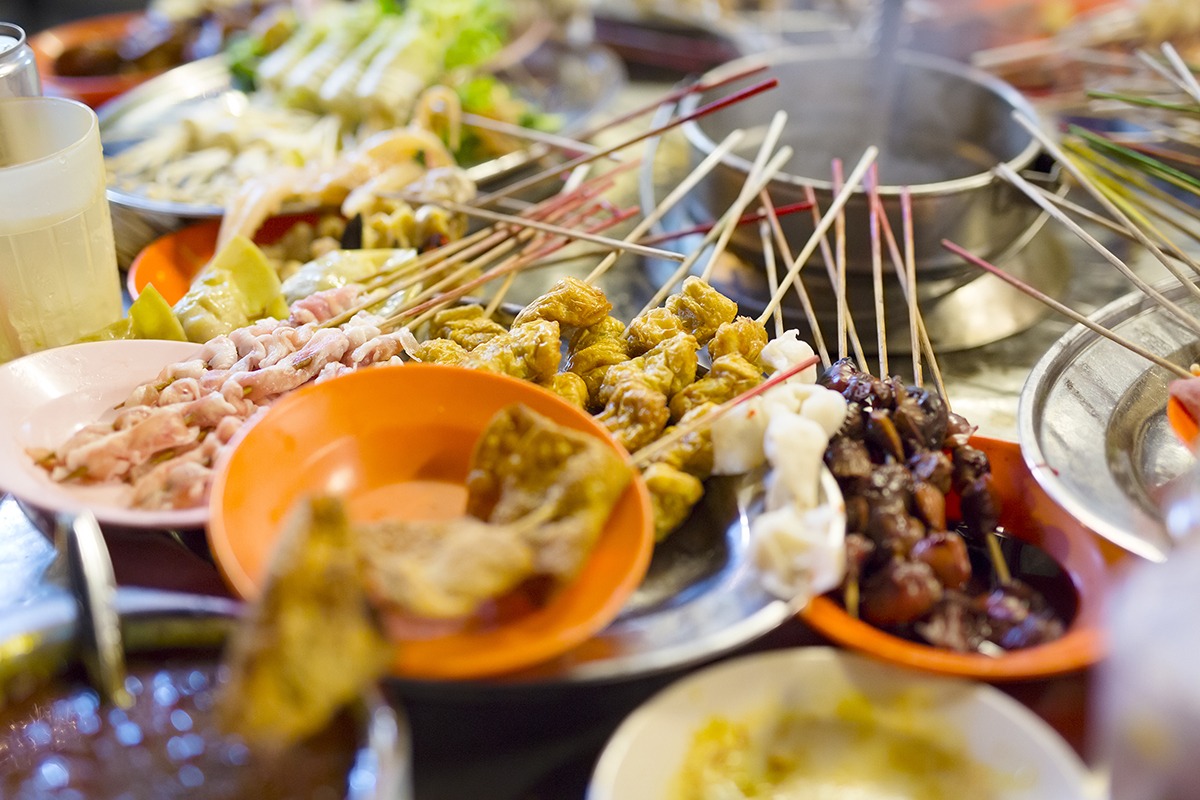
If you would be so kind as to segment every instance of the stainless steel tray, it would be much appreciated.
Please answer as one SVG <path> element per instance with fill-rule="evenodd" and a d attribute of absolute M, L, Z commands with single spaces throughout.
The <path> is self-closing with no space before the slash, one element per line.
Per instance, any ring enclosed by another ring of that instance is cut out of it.
<path fill-rule="evenodd" d="M 1032 473 L 1046 492 L 1072 515 L 1114 544 L 1145 558 L 1162 561 L 1172 548 L 1159 511 L 1158 499 L 1166 486 L 1193 464 L 1193 457 L 1174 435 L 1165 417 L 1169 373 L 1078 324 L 1055 343 L 1032 369 L 1019 399 L 1018 435 L 1024 457 Z M 1145 348 L 1185 367 L 1200 358 L 1200 340 L 1144 294 L 1133 292 L 1096 311 L 1090 318 Z M 1200 307 L 1178 283 L 1159 287 L 1167 296 L 1195 315 Z"/>
<path fill-rule="evenodd" d="M 410 696 L 473 698 L 539 690 L 553 684 L 568 686 L 631 681 L 711 661 L 772 631 L 800 610 L 799 605 L 776 598 L 763 588 L 758 570 L 751 561 L 750 519 L 762 509 L 762 475 L 712 478 L 706 481 L 704 497 L 684 525 L 656 547 L 648 574 L 618 618 L 599 634 L 564 656 L 535 668 L 489 682 L 400 682 Z M 845 527 L 844 503 L 835 478 L 826 468 L 822 470 L 820 499 L 833 505 L 832 525 Z"/>
<path fill-rule="evenodd" d="M 518 94 L 545 112 L 557 115 L 563 120 L 562 133 L 582 130 L 614 101 L 627 80 L 623 66 L 613 53 L 602 46 L 574 47 L 547 41 L 534 53 L 502 75 Z M 201 102 L 221 97 L 232 103 L 245 102 L 245 94 L 232 87 L 230 73 L 221 55 L 174 68 L 102 106 L 98 113 L 105 155 L 112 155 L 144 139 L 162 127 L 176 122 Z M 107 193 L 113 213 L 119 258 L 125 266 L 148 241 L 196 220 L 222 216 L 222 205 L 180 203 L 150 198 L 136 192 L 110 188 Z M 476 182 L 484 185 L 499 181 L 530 164 L 530 152 L 520 150 L 473 167 L 471 173 Z"/>

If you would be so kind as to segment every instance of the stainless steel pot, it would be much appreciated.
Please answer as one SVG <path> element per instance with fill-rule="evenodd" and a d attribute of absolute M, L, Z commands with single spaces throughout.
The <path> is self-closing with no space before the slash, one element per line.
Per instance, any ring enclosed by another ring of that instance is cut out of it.
<path fill-rule="evenodd" d="M 29 695 L 40 686 L 67 671 L 78 659 L 78 609 L 72 596 L 60 594 L 23 608 L 7 611 L 0 621 L 0 707 Z M 160 591 L 129 588 L 118 590 L 116 600 L 126 651 L 130 653 L 183 649 L 217 652 L 236 622 L 241 604 L 226 599 Z M 347 800 L 411 800 L 411 746 L 407 724 L 400 712 L 386 704 L 377 690 L 366 693 L 354 711 L 358 720 L 360 738 L 358 755 L 347 783 Z"/>
<path fill-rule="evenodd" d="M 1036 120 L 1034 110 L 1014 88 L 993 77 L 956 62 L 903 51 L 887 69 L 862 50 L 834 46 L 792 48 L 744 58 L 710 72 L 709 81 L 762 64 L 768 70 L 747 80 L 778 77 L 778 88 L 682 126 L 697 164 L 731 131 L 740 127 L 752 134 L 705 180 L 695 199 L 712 211 L 727 208 L 739 191 L 773 111 L 781 107 L 790 114 L 782 141 L 797 152 L 769 187 L 773 198 L 779 204 L 803 201 L 805 186 L 812 188 L 824 209 L 834 196 L 829 178 L 831 158 L 840 156 L 849 172 L 869 143 L 880 146 L 880 190 L 893 230 L 900 236 L 900 185 L 910 185 L 913 199 L 916 263 L 923 279 L 946 280 L 966 274 L 961 261 L 939 246 L 945 237 L 984 257 L 995 260 L 1041 216 L 1019 192 L 989 170 L 1001 161 L 1018 171 L 1028 168 L 1039 154 L 1039 143 L 1010 116 L 1014 109 Z M 846 206 L 848 270 L 852 273 L 870 272 L 870 245 L 867 197 L 860 190 Z M 792 214 L 784 219 L 785 231 L 797 250 L 810 236 L 814 227 L 808 214 Z M 745 250 L 758 251 L 757 231 L 746 225 L 735 241 Z M 685 111 L 714 99 L 717 93 L 690 96 L 684 103 Z"/>

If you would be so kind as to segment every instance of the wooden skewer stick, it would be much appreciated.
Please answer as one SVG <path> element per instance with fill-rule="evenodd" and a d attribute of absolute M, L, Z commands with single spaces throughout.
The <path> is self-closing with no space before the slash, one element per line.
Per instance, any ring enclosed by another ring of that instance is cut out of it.
<path fill-rule="evenodd" d="M 590 143 L 548 132 L 538 130 L 467 112 L 463 112 L 461 121 L 468 126 L 480 128 L 510 136 L 540 143 L 559 149 L 579 153 L 598 153 L 600 148 Z"/>
<path fill-rule="evenodd" d="M 884 211 L 882 199 L 876 190 L 870 197 L 871 204 L 878 206 L 881 231 L 897 276 L 907 301 L 909 290 L 906 266 L 887 216 Z M 938 361 L 930 339 L 918 304 L 916 313 L 922 350 L 938 391 L 949 408 L 949 400 Z"/>
<path fill-rule="evenodd" d="M 1179 55 L 1172 43 L 1168 41 L 1161 44 L 1161 49 L 1168 61 L 1178 74 L 1184 86 L 1185 91 L 1200 105 L 1200 85 L 1191 70 Z"/>
<path fill-rule="evenodd" d="M 456 270 L 416 294 L 408 300 L 397 316 L 401 316 L 409 309 L 423 304 L 443 291 L 449 289 L 475 272 L 483 270 L 491 263 L 502 257 L 508 256 L 501 264 L 509 263 L 522 254 L 510 255 L 515 250 L 522 251 L 545 235 L 533 229 L 528 228 L 517 231 L 515 235 L 505 231 L 497 232 L 504 240 L 493 246 L 477 258 L 461 266 Z M 546 218 L 556 221 L 567 222 L 584 218 L 590 211 L 590 206 L 573 203 L 568 205 L 560 204 Z M 500 272 L 496 276 L 508 273 Z"/>
<path fill-rule="evenodd" d="M 830 355 L 811 298 L 803 281 L 793 282 L 793 286 L 800 301 L 810 327 L 817 352 L 821 357 L 823 367 L 827 367 L 831 364 Z M 761 200 L 768 213 L 768 221 L 772 229 L 779 254 L 790 264 L 792 260 L 792 253 L 768 192 L 764 189 L 760 194 Z M 771 294 L 774 295 L 778 288 L 777 278 L 774 286 L 770 287 Z M 777 315 L 782 313 L 778 305 L 775 311 Z"/>
<path fill-rule="evenodd" d="M 865 369 L 867 364 L 865 352 L 858 334 L 856 325 L 848 310 L 848 299 L 844 291 L 839 291 L 839 286 L 836 262 L 826 234 L 819 239 L 819 245 L 838 309 L 839 318 L 838 323 L 839 332 L 844 324 L 858 366 Z M 812 205 L 811 210 L 814 227 L 820 223 L 822 214 L 812 186 L 805 186 L 806 199 Z M 845 341 L 840 341 L 838 352 L 838 359 L 846 358 Z"/>
<path fill-rule="evenodd" d="M 532 232 L 524 229 L 515 238 L 507 231 L 490 226 L 444 246 L 420 255 L 413 263 L 406 262 L 405 269 L 382 272 L 364 283 L 368 292 L 362 301 L 343 313 L 326 322 L 325 326 L 342 324 L 355 314 L 372 307 L 398 292 L 424 282 L 469 259 L 479 257 L 474 264 L 487 263 L 531 238 Z M 612 183 L 612 172 L 562 192 L 524 211 L 524 215 L 551 222 L 560 218 L 563 214 L 588 202 L 609 188 Z M 458 275 L 471 271 L 469 267 L 454 274 Z M 578 171 L 572 175 L 582 179 L 582 173 Z"/>
<path fill-rule="evenodd" d="M 529 228 L 559 236 L 598 244 L 612 250 L 632 252 L 640 255 L 674 261 L 682 261 L 685 257 L 675 252 L 647 246 L 631 241 L 624 241 L 561 226 L 534 219 L 495 212 L 464 204 L 448 201 L 442 201 L 438 204 L 447 210 L 514 226 Z"/>
<path fill-rule="evenodd" d="M 1111 201 L 1100 187 L 1096 186 L 1063 150 L 1033 122 L 1018 111 L 1014 111 L 1013 118 L 1034 136 L 1075 178 L 1100 204 L 1107 213 L 1120 223 L 1128 227 L 1140 244 L 1147 248 L 1160 262 L 1196 299 L 1200 299 L 1200 289 L 1178 269 L 1177 265 Z M 996 167 L 1004 176 L 1020 188 L 1028 183 L 1002 162 Z M 1039 202 L 1036 193 L 1024 192 L 1049 211 L 1048 206 Z M 1106 253 L 1119 264 L 1118 259 L 1101 246 L 1102 255 Z M 1086 241 L 1100 245 L 1093 237 L 1087 236 Z M 1069 225 L 1079 234 L 1077 225 L 1070 221 Z M 1020 183 L 1015 183 L 1010 176 L 1015 176 Z M 1062 214 L 1055 208 L 1052 214 Z M 1194 329 L 1200 332 L 1200 325 Z"/>
<path fill-rule="evenodd" d="M 846 337 L 848 332 L 849 314 L 847 287 L 846 228 L 844 208 L 838 215 L 835 221 L 834 267 L 836 276 L 835 295 L 841 299 L 837 304 L 838 324 L 838 345 L 839 357 L 843 357 L 846 350 Z M 844 183 L 843 164 L 841 158 L 835 158 L 832 165 L 834 192 L 839 191 Z M 859 363 L 866 364 L 865 360 Z"/>
<path fill-rule="evenodd" d="M 735 129 L 688 175 L 674 187 L 652 212 L 643 219 L 626 238 L 628 242 L 638 240 L 658 222 L 705 177 L 714 169 L 729 152 L 741 142 L 746 132 L 740 129 Z M 592 271 L 585 279 L 585 283 L 592 284 L 608 271 L 617 259 L 618 253 L 614 251 L 608 254 Z"/>
<path fill-rule="evenodd" d="M 603 131 L 608 130 L 657 110 L 661 107 L 675 103 L 690 94 L 701 93 L 724 87 L 735 82 L 763 72 L 769 67 L 765 64 L 758 64 L 735 72 L 727 76 L 711 81 L 700 81 L 674 89 L 664 95 L 586 130 L 577 136 L 587 141 Z"/>
<path fill-rule="evenodd" d="M 1175 316 L 1184 324 L 1195 332 L 1200 334 L 1200 323 L 1183 309 L 1134 273 L 1127 265 L 1056 206 L 1042 198 L 1030 185 L 1027 181 L 1005 164 L 1001 163 L 996 166 L 996 172 L 1013 184 L 1048 213 L 1067 227 L 1130 280 L 1136 286 Z M 1182 281 L 1195 292 L 1197 287 L 1189 281 Z M 1146 236 L 1139 231 L 1137 237 L 1140 243 Z M 1105 198 L 1107 206 L 1115 208 L 1113 204 Z"/>
<path fill-rule="evenodd" d="M 998 582 L 1003 586 L 1009 586 L 1012 582 L 1011 572 L 1004 558 L 996 530 L 987 532 L 984 538 L 988 548 L 989 554 Z"/>
<path fill-rule="evenodd" d="M 1182 92 L 1189 93 L 1189 88 L 1179 76 L 1169 70 L 1152 55 L 1143 49 L 1139 48 L 1134 51 L 1134 55 L 1146 66 L 1150 68 L 1160 76 L 1174 85 Z"/>
<path fill-rule="evenodd" d="M 654 245 L 688 236 L 707 233 L 714 225 L 712 221 L 666 232 L 639 240 L 641 244 Z M 791 214 L 810 210 L 813 206 L 808 202 L 797 202 L 777 206 L 775 212 L 778 217 L 782 218 Z M 757 223 L 768 219 L 768 214 L 764 209 L 754 213 L 746 214 L 737 222 L 739 226 Z"/>
<path fill-rule="evenodd" d="M 879 378 L 886 378 L 889 374 L 889 368 L 887 348 L 886 319 L 882 267 L 882 251 L 878 209 L 872 204 L 869 211 L 869 221 L 873 296 L 877 337 L 879 368 Z M 868 184 L 874 187 L 878 186 L 877 172 L 873 164 Z"/>
<path fill-rule="evenodd" d="M 708 233 L 715 226 L 714 221 L 665 232 L 651 236 L 644 236 L 637 240 L 640 244 L 654 246 L 680 238 Z M 536 268 L 555 266 L 571 262 L 576 262 L 612 257 L 613 251 L 598 248 L 579 252 L 575 252 L 540 261 Z M 796 213 L 807 211 L 812 207 L 806 201 L 782 205 L 777 208 L 777 213 L 780 218 Z M 767 218 L 765 213 L 745 214 L 739 221 L 739 226 L 758 223 Z"/>
<path fill-rule="evenodd" d="M 785 293 L 797 279 L 801 270 L 816 249 L 820 238 L 829 229 L 837 215 L 863 180 L 869 166 L 878 156 L 878 148 L 869 146 L 851 174 L 841 192 L 837 194 L 810 238 L 781 281 L 779 288 L 758 320 L 760 324 L 766 320 L 781 301 Z"/>
<path fill-rule="evenodd" d="M 765 220 L 759 223 L 759 233 L 769 290 L 773 295 L 778 285 L 778 271 L 776 262 L 775 251 L 771 236 L 770 225 Z M 782 308 L 777 308 L 774 315 L 775 338 L 782 336 L 784 330 Z"/>
<path fill-rule="evenodd" d="M 636 135 L 622 142 L 602 149 L 595 153 L 581 155 L 561 165 L 555 165 L 477 199 L 476 204 L 483 206 L 553 178 L 578 166 L 612 154 L 650 138 L 659 136 L 677 126 L 691 120 L 696 119 L 775 87 L 779 83 L 775 78 L 756 84 L 705 105 L 690 113 L 673 119 L 662 125 Z"/>
<path fill-rule="evenodd" d="M 902 222 L 904 245 L 904 258 L 907 286 L 906 297 L 907 301 L 914 382 L 915 386 L 923 386 L 923 378 L 921 360 L 921 345 L 918 327 L 918 310 L 916 284 L 915 249 L 911 190 L 907 187 L 903 187 L 900 196 L 901 200 Z"/>
<path fill-rule="evenodd" d="M 1107 329 L 1015 277 L 1010 275 L 961 247 L 947 240 L 941 241 L 943 247 L 959 256 L 969 263 L 994 275 L 1025 294 L 1039 301 L 1061 314 L 1134 353 L 1181 378 L 1193 378 L 1192 374 L 1187 370 L 1151 352 Z"/>
<path fill-rule="evenodd" d="M 365 295 L 357 304 L 323 323 L 320 327 L 336 327 L 346 322 L 356 314 L 384 301 L 400 290 L 399 285 L 413 275 L 418 282 L 444 268 L 443 264 L 452 263 L 470 255 L 463 252 L 475 247 L 486 248 L 493 245 L 486 243 L 487 237 L 496 237 L 493 229 L 484 229 L 464 238 L 422 254 L 405 265 L 410 268 L 383 272 L 364 282 Z M 493 241 L 497 243 L 501 240 L 497 238 Z"/>
<path fill-rule="evenodd" d="M 425 281 L 470 258 L 476 260 L 424 291 L 427 294 L 466 274 L 534 241 L 542 234 L 530 227 L 519 228 L 515 233 L 507 226 L 492 226 L 493 235 L 479 244 L 460 253 L 443 263 L 430 268 L 426 274 L 392 283 L 390 288 L 397 290 Z M 536 215 L 539 221 L 564 225 L 587 216 L 598 194 L 606 188 L 606 181 L 587 187 L 580 187 L 561 198 L 553 198 L 547 201 L 546 208 L 538 211 Z"/>
<path fill-rule="evenodd" d="M 1126 229 L 1109 219 L 1098 214 L 1048 189 L 1034 185 L 1034 189 L 1045 199 L 1063 209 L 1104 228 L 1131 241 L 1137 241 Z M 1164 251 L 1169 255 L 1182 261 L 1184 257 L 1173 245 L 1165 244 Z"/>
<path fill-rule="evenodd" d="M 710 283 L 711 276 L 737 228 L 740 219 L 758 192 L 753 191 L 757 179 L 764 174 L 769 160 L 781 136 L 787 121 L 787 113 L 781 110 L 775 113 L 739 193 L 731 207 L 728 217 L 729 221 L 723 226 L 700 278 L 706 283 Z M 783 162 L 778 163 L 781 170 Z"/>
<path fill-rule="evenodd" d="M 774 374 L 762 383 L 723 403 L 711 411 L 692 420 L 688 423 L 678 425 L 671 431 L 655 441 L 632 454 L 630 458 L 632 464 L 636 467 L 646 466 L 685 438 L 707 428 L 741 404 L 761 394 L 795 376 L 818 363 L 818 356 L 814 355 L 805 360 Z"/>
<path fill-rule="evenodd" d="M 440 248 L 421 255 L 419 259 L 423 266 L 430 265 L 428 272 L 419 275 L 417 282 L 425 280 L 432 275 L 445 270 L 448 266 L 483 253 L 495 245 L 506 242 L 513 237 L 507 232 L 491 226 Z M 594 179 L 586 184 L 562 192 L 524 211 L 522 215 L 545 221 L 554 221 L 566 209 L 579 206 L 610 188 L 612 181 L 611 174 Z M 366 282 L 366 286 L 370 289 L 387 284 L 394 293 L 397 289 L 393 275 L 382 273 Z"/>
<path fill-rule="evenodd" d="M 673 287 L 687 276 L 696 262 L 701 258 L 708 246 L 713 243 L 727 224 L 738 217 L 730 207 L 722 216 L 700 243 L 668 279 L 661 285 L 656 293 L 639 312 L 639 316 L 662 303 Z M 792 154 L 791 148 L 786 146 L 778 151 L 758 178 L 752 182 L 755 194 L 763 190 L 781 166 Z"/>
<path fill-rule="evenodd" d="M 1157 242 L 1164 252 L 1187 265 L 1196 275 L 1200 277 L 1200 263 L 1176 247 L 1173 242 L 1140 212 L 1144 210 L 1181 232 L 1191 240 L 1200 239 L 1200 231 L 1193 230 L 1181 220 L 1167 213 L 1166 205 L 1193 220 L 1200 219 L 1200 212 L 1149 182 L 1144 175 L 1125 168 L 1090 147 L 1083 145 L 1075 147 L 1068 144 L 1066 149 L 1090 163 L 1080 165 L 1134 221 L 1140 223 L 1142 229 L 1158 237 Z M 1120 234 L 1136 242 L 1130 233 L 1122 230 Z M 1162 205 L 1151 202 L 1151 199 L 1161 201 Z M 1138 194 L 1139 189 L 1146 197 Z"/>
<path fill-rule="evenodd" d="M 429 299 L 424 299 L 418 304 L 411 303 L 396 314 L 381 324 L 381 328 L 388 329 L 405 324 L 415 328 L 433 316 L 435 312 L 466 295 L 476 288 L 513 272 L 524 270 L 549 253 L 565 245 L 560 239 L 530 253 L 523 252 L 510 256 L 500 263 L 490 268 L 483 274 L 460 285 L 452 287 L 438 286 L 447 290 Z M 602 221 L 596 225 L 604 226 L 614 224 L 617 217 L 612 220 Z M 522 234 L 531 234 L 533 231 L 523 231 Z M 455 281 L 464 276 L 455 276 Z"/>

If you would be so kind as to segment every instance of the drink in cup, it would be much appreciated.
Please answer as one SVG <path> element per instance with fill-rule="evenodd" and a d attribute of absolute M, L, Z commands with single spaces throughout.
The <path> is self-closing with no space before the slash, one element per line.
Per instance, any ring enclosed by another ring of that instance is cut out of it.
<path fill-rule="evenodd" d="M 122 306 L 112 227 L 105 192 L 105 175 L 97 117 L 91 109 L 75 101 L 44 97 L 0 98 L 0 362 L 49 347 L 65 344 L 121 318 Z"/>

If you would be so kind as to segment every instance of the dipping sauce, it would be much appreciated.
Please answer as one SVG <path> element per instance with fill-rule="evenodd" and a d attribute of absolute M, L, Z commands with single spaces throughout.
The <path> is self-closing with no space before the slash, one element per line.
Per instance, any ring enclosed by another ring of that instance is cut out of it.
<path fill-rule="evenodd" d="M 347 795 L 348 779 L 358 746 L 355 726 L 349 714 L 344 712 L 321 734 L 270 760 L 254 753 L 238 738 L 219 732 L 214 715 L 216 663 L 198 658 L 191 661 L 130 665 L 126 686 L 135 701 L 128 711 L 101 704 L 96 693 L 79 678 L 64 679 L 43 688 L 24 701 L 0 713 L 0 797 L 16 800 L 123 800 L 203 798 L 207 800 L 340 800 Z"/>

